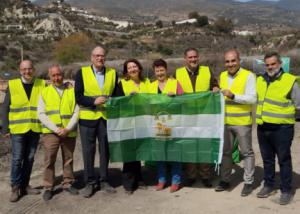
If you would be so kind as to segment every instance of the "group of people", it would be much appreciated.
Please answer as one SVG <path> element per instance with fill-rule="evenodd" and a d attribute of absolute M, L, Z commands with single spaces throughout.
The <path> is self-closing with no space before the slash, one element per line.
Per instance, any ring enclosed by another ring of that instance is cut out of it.
<path fill-rule="evenodd" d="M 275 157 L 277 156 L 280 168 L 280 185 L 281 193 L 278 203 L 283 205 L 289 203 L 293 198 L 292 185 L 292 177 L 291 146 L 294 134 L 295 114 L 295 109 L 300 107 L 300 91 L 295 76 L 284 72 L 281 66 L 281 59 L 278 53 L 274 52 L 266 54 L 264 58 L 266 71 L 264 75 L 256 77 L 254 73 L 241 67 L 240 53 L 235 49 L 228 50 L 224 54 L 224 63 L 226 71 L 222 72 L 218 82 L 208 67 L 199 64 L 199 53 L 196 48 L 187 48 L 184 53 L 185 65 L 177 69 L 174 77 L 168 76 L 168 67 L 165 60 L 161 59 L 153 61 L 153 68 L 155 80 L 151 82 L 143 73 L 143 68 L 139 60 L 133 59 L 125 60 L 122 78 L 119 79 L 115 69 L 105 66 L 105 57 L 106 53 L 104 47 L 96 46 L 91 53 L 91 65 L 81 68 L 77 73 L 75 79 L 75 88 L 64 83 L 64 74 L 62 68 L 58 65 L 51 65 L 48 73 L 51 83 L 47 87 L 45 81 L 36 77 L 33 63 L 29 60 L 22 61 L 19 66 L 21 77 L 10 81 L 8 87 L 3 105 L 3 123 L 2 134 L 11 140 L 12 150 L 11 179 L 11 191 L 10 202 L 17 202 L 21 196 L 28 194 L 39 194 L 40 190 L 30 187 L 29 182 L 35 155 L 41 132 L 44 154 L 43 199 L 48 202 L 54 195 L 55 163 L 59 149 L 61 148 L 63 164 L 63 177 L 62 186 L 63 190 L 75 196 L 80 192 L 74 187 L 73 160 L 78 122 L 81 141 L 83 158 L 85 187 L 81 191 L 83 197 L 89 198 L 99 189 L 108 193 L 116 193 L 115 188 L 110 185 L 108 179 L 109 150 L 106 126 L 107 119 L 104 106 L 109 97 L 120 96 L 129 96 L 140 93 L 165 94 L 169 96 L 211 91 L 215 93 L 222 93 L 225 98 L 225 124 L 223 154 L 221 166 L 221 180 L 214 190 L 218 192 L 230 189 L 230 183 L 233 163 L 232 154 L 234 139 L 238 140 L 240 152 L 244 163 L 244 186 L 240 196 L 246 196 L 252 193 L 253 188 L 255 165 L 255 157 L 252 147 L 252 112 L 254 104 L 257 104 L 256 111 L 257 134 L 264 168 L 264 184 L 262 188 L 256 195 L 260 198 L 266 198 L 275 192 Z M 182 186 L 182 168 L 186 169 L 186 186 L 192 186 L 200 174 L 204 187 L 212 187 L 211 179 L 211 165 L 207 163 L 187 163 L 171 162 L 171 181 L 170 192 L 178 191 Z M 123 163 L 122 177 L 124 189 L 127 194 L 131 194 L 138 188 L 147 188 L 141 173 L 141 161 L 133 161 Z M 159 191 L 166 187 L 166 162 L 158 161 L 157 166 L 158 181 L 155 189 Z M 94 166 L 96 149 L 100 152 L 100 170 L 98 179 Z"/>

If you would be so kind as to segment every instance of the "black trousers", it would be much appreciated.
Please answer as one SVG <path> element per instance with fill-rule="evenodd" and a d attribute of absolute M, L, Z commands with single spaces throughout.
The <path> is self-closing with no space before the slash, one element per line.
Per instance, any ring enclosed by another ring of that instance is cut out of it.
<path fill-rule="evenodd" d="M 130 162 L 125 162 L 123 163 L 122 180 L 124 189 L 128 191 L 133 191 L 138 188 L 138 182 L 141 181 L 142 181 L 141 170 L 141 162 L 139 161 L 134 161 Z"/>
<path fill-rule="evenodd" d="M 84 165 L 84 176 L 86 184 L 95 184 L 97 183 L 94 166 L 95 157 L 96 149 L 96 138 L 98 141 L 98 148 L 100 156 L 100 181 L 107 181 L 108 177 L 109 150 L 108 146 L 107 133 L 106 120 L 101 118 L 97 126 L 95 127 L 88 127 L 81 125 L 79 126 L 81 138 L 82 149 Z"/>
<path fill-rule="evenodd" d="M 258 139 L 262 158 L 264 167 L 264 178 L 265 184 L 263 185 L 273 188 L 275 184 L 275 157 L 277 156 L 280 169 L 280 188 L 282 192 L 291 192 L 292 188 L 292 168 L 291 147 L 294 134 L 294 125 L 279 125 L 265 124 L 263 125 L 258 125 L 257 130 Z"/>

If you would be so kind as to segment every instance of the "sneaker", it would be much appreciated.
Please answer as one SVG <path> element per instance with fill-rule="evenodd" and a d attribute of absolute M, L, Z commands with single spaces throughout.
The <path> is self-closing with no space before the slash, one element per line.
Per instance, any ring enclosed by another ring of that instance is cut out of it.
<path fill-rule="evenodd" d="M 94 186 L 91 184 L 87 184 L 83 190 L 81 192 L 82 196 L 86 198 L 88 198 L 92 196 L 94 191 Z"/>
<path fill-rule="evenodd" d="M 139 181 L 138 184 L 138 188 L 141 189 L 146 190 L 148 188 L 144 181 Z"/>
<path fill-rule="evenodd" d="M 187 187 L 191 187 L 196 183 L 196 179 L 194 178 L 188 178 L 185 183 L 185 184 Z"/>
<path fill-rule="evenodd" d="M 11 194 L 9 200 L 11 202 L 16 202 L 18 201 L 20 197 L 20 192 L 19 194 L 20 189 L 19 186 L 13 186 L 11 190 Z"/>
<path fill-rule="evenodd" d="M 241 196 L 244 197 L 250 195 L 253 190 L 253 185 L 251 184 L 244 184 L 244 186 L 241 192 Z"/>
<path fill-rule="evenodd" d="M 210 188 L 212 187 L 212 184 L 210 180 L 208 179 L 202 179 L 202 183 L 205 187 Z"/>
<path fill-rule="evenodd" d="M 78 195 L 79 192 L 78 191 L 75 187 L 71 186 L 68 188 L 67 188 L 62 189 L 72 195 Z"/>
<path fill-rule="evenodd" d="M 170 188 L 170 193 L 173 193 L 179 190 L 180 189 L 180 185 L 178 184 L 172 184 Z"/>
<path fill-rule="evenodd" d="M 160 191 L 164 189 L 165 187 L 165 183 L 161 182 L 159 182 L 155 187 L 156 191 Z"/>
<path fill-rule="evenodd" d="M 290 203 L 291 202 L 293 198 L 293 194 L 291 193 L 282 193 L 280 196 L 279 201 L 278 199 L 278 204 L 282 205 L 286 205 Z"/>
<path fill-rule="evenodd" d="M 105 191 L 107 193 L 116 193 L 115 187 L 114 189 L 108 182 L 101 182 L 100 185 L 100 191 Z"/>
<path fill-rule="evenodd" d="M 45 190 L 44 195 L 43 193 L 43 197 L 44 201 L 48 201 L 52 199 L 53 195 L 53 192 L 50 190 Z"/>
<path fill-rule="evenodd" d="M 266 186 L 265 186 L 257 193 L 257 197 L 260 198 L 266 198 L 273 194 L 277 193 L 276 192 L 273 188 Z"/>
<path fill-rule="evenodd" d="M 32 186 L 28 186 L 25 188 L 21 188 L 20 193 L 21 191 L 21 195 L 37 195 L 41 193 L 41 191 L 35 188 L 30 187 Z"/>
<path fill-rule="evenodd" d="M 221 180 L 215 189 L 216 192 L 221 192 L 229 189 L 230 187 L 230 183 L 228 182 L 222 181 Z"/>

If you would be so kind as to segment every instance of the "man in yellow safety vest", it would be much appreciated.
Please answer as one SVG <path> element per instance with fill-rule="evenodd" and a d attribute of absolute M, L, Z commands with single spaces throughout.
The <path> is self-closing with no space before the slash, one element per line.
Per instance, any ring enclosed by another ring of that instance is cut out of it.
<path fill-rule="evenodd" d="M 23 60 L 19 66 L 21 77 L 16 79 L 10 80 L 8 84 L 8 87 L 3 105 L 3 128 L 2 132 L 4 136 L 11 139 L 12 147 L 11 181 L 12 191 L 9 201 L 14 202 L 18 201 L 21 196 L 28 194 L 39 194 L 40 191 L 29 186 L 30 177 L 34 160 L 34 156 L 36 151 L 40 136 L 41 128 L 41 124 L 38 118 L 37 113 L 38 99 L 43 88 L 44 88 L 45 84 L 44 80 L 35 78 L 35 69 L 32 62 L 29 60 Z"/>
<path fill-rule="evenodd" d="M 252 106 L 256 101 L 256 93 L 255 89 L 256 81 L 255 75 L 251 72 L 241 67 L 240 62 L 240 55 L 238 51 L 234 49 L 225 52 L 224 56 L 224 60 L 226 71 L 222 72 L 220 76 L 220 87 L 225 99 L 225 120 L 224 141 L 222 162 L 221 171 L 221 180 L 215 189 L 218 192 L 229 189 L 233 162 L 232 158 L 232 154 L 234 139 L 237 138 L 239 143 L 240 152 L 243 157 L 244 167 L 244 186 L 241 193 L 241 196 L 246 196 L 250 194 L 253 189 L 255 162 L 255 158 L 252 146 Z"/>
<path fill-rule="evenodd" d="M 63 171 L 63 180 L 62 184 L 63 190 L 73 195 L 78 195 L 78 190 L 72 186 L 74 181 L 73 168 L 73 153 L 75 148 L 79 108 L 75 101 L 74 88 L 68 88 L 64 83 L 64 77 L 62 69 L 59 65 L 54 65 L 49 68 L 49 72 L 48 74 L 51 81 L 50 85 L 43 89 L 39 100 L 38 109 L 38 117 L 42 124 L 42 129 L 43 135 L 42 139 L 44 147 L 44 174 L 43 183 L 45 191 L 42 198 L 46 201 L 51 199 L 54 193 L 53 191 L 55 176 L 55 164 L 59 147 L 62 151 Z"/>
<path fill-rule="evenodd" d="M 292 189 L 292 173 L 291 145 L 294 136 L 295 110 L 300 108 L 300 90 L 295 75 L 283 72 L 281 59 L 279 54 L 275 52 L 272 52 L 265 55 L 264 59 L 266 70 L 265 74 L 257 78 L 257 87 L 258 101 L 256 113 L 257 133 L 264 169 L 264 186 L 257 194 L 257 198 L 265 198 L 274 193 L 275 177 L 275 156 L 277 156 L 280 169 L 280 187 L 281 193 L 280 198 L 276 202 L 282 205 L 285 205 L 291 202 L 293 196 Z"/>

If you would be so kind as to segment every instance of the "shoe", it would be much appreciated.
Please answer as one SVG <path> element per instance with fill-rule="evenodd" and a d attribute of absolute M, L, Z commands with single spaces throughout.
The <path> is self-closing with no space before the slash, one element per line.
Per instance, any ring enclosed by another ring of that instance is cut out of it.
<path fill-rule="evenodd" d="M 13 186 L 11 190 L 11 194 L 9 200 L 11 202 L 16 202 L 18 201 L 20 197 L 20 192 L 19 194 L 20 189 L 19 186 Z"/>
<path fill-rule="evenodd" d="M 75 187 L 71 186 L 68 188 L 67 188 L 62 189 L 72 195 L 78 195 L 79 192 L 78 191 Z"/>
<path fill-rule="evenodd" d="M 178 184 L 172 184 L 170 188 L 170 193 L 173 193 L 179 190 L 180 189 L 180 185 Z"/>
<path fill-rule="evenodd" d="M 195 184 L 196 180 L 195 178 L 189 178 L 186 180 L 186 184 L 184 184 L 188 187 L 191 187 Z"/>
<path fill-rule="evenodd" d="M 139 181 L 138 184 L 138 188 L 141 189 L 146 190 L 148 188 L 144 181 Z"/>
<path fill-rule="evenodd" d="M 210 188 L 212 187 L 212 184 L 210 180 L 208 179 L 202 179 L 202 182 L 205 187 Z"/>
<path fill-rule="evenodd" d="M 229 182 L 221 181 L 220 182 L 216 188 L 215 189 L 216 192 L 221 192 L 229 189 L 230 187 L 230 183 Z"/>
<path fill-rule="evenodd" d="M 241 196 L 244 197 L 250 195 L 253 190 L 253 185 L 251 184 L 244 184 L 244 186 L 241 192 Z"/>
<path fill-rule="evenodd" d="M 53 192 L 50 190 L 45 190 L 44 195 L 43 193 L 43 197 L 44 201 L 48 201 L 52 199 L 53 195 Z"/>
<path fill-rule="evenodd" d="M 88 198 L 92 196 L 94 192 L 94 186 L 91 184 L 87 184 L 83 190 L 81 192 L 82 196 L 86 198 Z"/>
<path fill-rule="evenodd" d="M 161 182 L 159 182 L 155 187 L 156 191 L 160 191 L 164 189 L 165 187 L 165 183 Z"/>
<path fill-rule="evenodd" d="M 266 186 L 265 186 L 257 193 L 257 197 L 260 198 L 266 198 L 273 194 L 277 193 L 276 192 L 273 188 Z"/>
<path fill-rule="evenodd" d="M 41 191 L 35 188 L 30 187 L 32 186 L 27 186 L 26 188 L 22 188 L 20 189 L 21 195 L 37 195 L 41 193 Z"/>
<path fill-rule="evenodd" d="M 278 204 L 282 205 L 286 205 L 290 203 L 291 202 L 293 198 L 293 194 L 291 193 L 282 193 L 280 196 L 279 201 L 278 199 Z"/>
<path fill-rule="evenodd" d="M 132 190 L 125 190 L 125 194 L 130 195 L 132 195 L 134 191 Z"/>
<path fill-rule="evenodd" d="M 108 182 L 101 182 L 100 185 L 100 191 L 105 191 L 107 193 L 116 193 L 115 187 L 114 189 Z"/>

